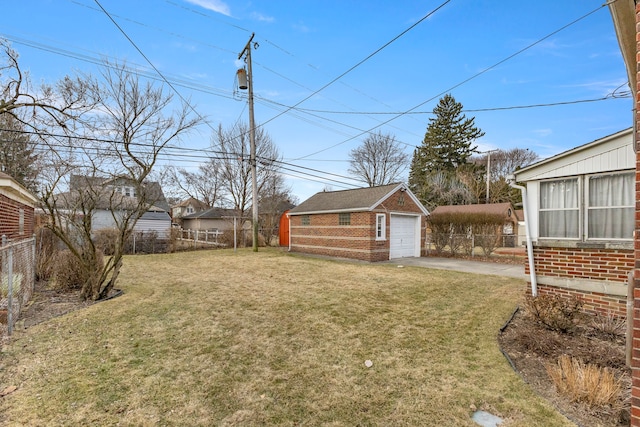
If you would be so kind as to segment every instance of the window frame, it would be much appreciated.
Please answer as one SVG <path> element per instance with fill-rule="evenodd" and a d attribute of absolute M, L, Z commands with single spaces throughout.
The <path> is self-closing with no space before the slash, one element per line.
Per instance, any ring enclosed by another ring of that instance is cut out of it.
<path fill-rule="evenodd" d="M 301 225 L 303 226 L 307 226 L 311 225 L 310 216 L 311 215 L 306 214 L 305 215 L 301 215 Z"/>
<path fill-rule="evenodd" d="M 375 228 L 376 236 L 375 240 L 378 241 L 385 241 L 386 239 L 386 214 L 382 213 L 377 213 L 376 216 Z"/>
<path fill-rule="evenodd" d="M 538 204 L 539 202 L 538 213 L 538 233 L 541 239 L 554 240 L 578 241 L 582 240 L 583 232 L 582 207 L 583 202 L 582 181 L 581 176 L 577 176 L 573 177 L 566 177 L 550 179 L 540 181 L 539 185 Z M 564 208 L 558 209 L 542 208 L 543 186 L 545 184 L 556 182 L 560 182 L 562 181 L 576 181 L 578 194 L 577 207 L 573 208 Z M 577 237 L 570 237 L 546 236 L 542 235 L 542 212 L 559 212 L 561 211 L 567 212 L 572 211 L 577 211 L 577 220 L 578 222 Z"/>
<path fill-rule="evenodd" d="M 351 214 L 350 212 L 344 213 L 344 212 L 338 214 L 338 225 L 341 226 L 350 226 L 351 224 Z"/>
<path fill-rule="evenodd" d="M 610 241 L 615 242 L 629 242 L 633 241 L 633 234 L 626 238 L 604 237 L 593 237 L 589 236 L 589 221 L 590 211 L 597 209 L 621 209 L 630 208 L 635 210 L 635 197 L 631 197 L 633 202 L 631 205 L 607 206 L 601 206 L 593 207 L 590 198 L 590 183 L 592 178 L 617 175 L 629 175 L 633 177 L 631 188 L 632 188 L 632 194 L 635 190 L 635 172 L 631 171 L 614 171 L 610 172 L 588 174 L 584 176 L 584 195 L 583 200 L 584 212 L 583 216 L 584 226 L 584 237 L 585 241 L 602 242 Z M 632 224 L 635 216 L 635 211 L 632 216 Z"/>

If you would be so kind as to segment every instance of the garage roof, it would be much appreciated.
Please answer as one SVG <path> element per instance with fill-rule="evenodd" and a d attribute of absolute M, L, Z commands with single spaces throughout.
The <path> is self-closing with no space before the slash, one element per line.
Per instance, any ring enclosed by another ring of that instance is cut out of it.
<path fill-rule="evenodd" d="M 289 215 L 295 215 L 325 213 L 340 212 L 368 211 L 372 210 L 386 199 L 397 191 L 403 189 L 422 210 L 425 215 L 429 213 L 411 191 L 402 183 L 389 184 L 389 185 L 338 191 L 325 191 L 317 193 L 296 207 L 289 211 Z"/>

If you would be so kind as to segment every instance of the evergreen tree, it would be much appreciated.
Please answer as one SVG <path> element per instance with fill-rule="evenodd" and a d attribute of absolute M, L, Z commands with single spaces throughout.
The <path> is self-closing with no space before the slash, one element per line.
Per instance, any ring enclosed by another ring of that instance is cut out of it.
<path fill-rule="evenodd" d="M 10 114 L 0 114 L 0 171 L 9 175 L 30 190 L 36 192 L 36 181 L 38 168 L 35 164 L 37 157 L 34 151 L 34 145 L 28 133 L 24 133 L 24 126 Z"/>
<path fill-rule="evenodd" d="M 484 135 L 483 131 L 474 125 L 474 118 L 467 118 L 462 112 L 463 105 L 456 101 L 452 95 L 448 94 L 439 100 L 439 104 L 433 110 L 435 117 L 429 119 L 429 124 L 422 143 L 414 152 L 409 175 L 409 185 L 412 191 L 424 201 L 429 200 L 431 205 L 438 202 L 430 199 L 433 197 L 424 193 L 430 190 L 428 184 L 436 174 L 452 176 L 460 166 L 467 165 L 470 158 L 477 148 L 472 142 Z"/>

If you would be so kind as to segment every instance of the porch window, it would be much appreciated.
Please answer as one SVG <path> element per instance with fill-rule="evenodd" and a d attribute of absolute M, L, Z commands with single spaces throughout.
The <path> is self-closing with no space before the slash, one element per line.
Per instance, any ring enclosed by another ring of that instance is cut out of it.
<path fill-rule="evenodd" d="M 350 217 L 350 213 L 340 213 L 339 216 L 339 225 L 351 225 Z"/>
<path fill-rule="evenodd" d="M 384 214 L 376 214 L 376 240 L 386 240 L 386 215 Z"/>
<path fill-rule="evenodd" d="M 578 178 L 541 182 L 540 187 L 540 236 L 550 238 L 562 238 L 575 239 L 579 238 L 579 191 Z"/>
<path fill-rule="evenodd" d="M 632 239 L 634 226 L 634 208 L 635 204 L 634 195 L 635 177 L 634 173 L 620 173 L 616 174 L 595 175 L 588 178 L 587 225 L 589 239 Z"/>

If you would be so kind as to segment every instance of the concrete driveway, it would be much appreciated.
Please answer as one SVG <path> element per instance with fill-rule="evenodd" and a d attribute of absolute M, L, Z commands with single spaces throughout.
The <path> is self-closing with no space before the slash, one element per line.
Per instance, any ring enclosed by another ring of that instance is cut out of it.
<path fill-rule="evenodd" d="M 408 266 L 414 266 L 463 272 L 510 277 L 521 279 L 527 279 L 524 271 L 524 261 L 520 264 L 512 264 L 492 262 L 475 261 L 464 259 L 433 257 L 421 257 L 417 258 L 402 258 L 385 261 L 385 263 Z"/>

